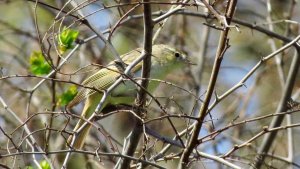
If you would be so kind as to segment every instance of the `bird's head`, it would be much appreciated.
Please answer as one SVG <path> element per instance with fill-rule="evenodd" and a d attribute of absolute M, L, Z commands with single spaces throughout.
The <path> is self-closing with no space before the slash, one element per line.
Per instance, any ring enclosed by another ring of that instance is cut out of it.
<path fill-rule="evenodd" d="M 152 49 L 152 64 L 157 64 L 163 67 L 174 68 L 182 67 L 190 63 L 187 56 L 183 53 L 169 46 L 160 44 L 158 45 L 154 45 Z"/>

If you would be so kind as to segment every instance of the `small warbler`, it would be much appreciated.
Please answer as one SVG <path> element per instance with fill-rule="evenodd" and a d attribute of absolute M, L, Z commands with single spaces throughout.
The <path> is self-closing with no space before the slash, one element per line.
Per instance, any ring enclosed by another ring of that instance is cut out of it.
<path fill-rule="evenodd" d="M 97 72 L 93 74 L 83 81 L 81 84 L 90 88 L 82 88 L 77 94 L 73 100 L 68 104 L 67 108 L 70 108 L 82 101 L 86 99 L 84 107 L 82 111 L 81 118 L 87 119 L 93 114 L 103 95 L 104 94 L 92 89 L 93 88 L 97 89 L 102 91 L 107 89 L 123 74 L 119 73 L 122 72 L 121 65 L 116 61 L 111 61 L 106 67 L 101 69 Z M 152 52 L 150 78 L 157 79 L 164 79 L 166 75 L 170 73 L 176 69 L 183 68 L 188 61 L 187 57 L 182 53 L 166 45 L 159 44 L 152 47 Z M 108 105 L 128 104 L 127 105 L 133 104 L 136 96 L 135 84 L 128 80 L 124 83 L 120 83 L 118 87 L 114 89 L 106 99 L 100 111 Z M 86 124 L 82 130 L 78 134 L 75 140 L 73 147 L 77 149 L 82 148 L 84 141 L 88 134 L 92 124 Z M 143 48 L 138 48 L 121 56 L 121 58 L 125 64 L 125 65 L 129 65 L 136 59 L 141 55 Z M 132 78 L 138 78 L 141 74 L 142 62 L 138 63 L 131 71 Z M 147 90 L 152 93 L 156 89 L 160 82 L 150 80 Z M 86 121 L 80 119 L 75 127 L 73 131 L 77 131 Z M 73 137 L 71 135 L 68 140 L 69 145 L 71 142 Z"/>

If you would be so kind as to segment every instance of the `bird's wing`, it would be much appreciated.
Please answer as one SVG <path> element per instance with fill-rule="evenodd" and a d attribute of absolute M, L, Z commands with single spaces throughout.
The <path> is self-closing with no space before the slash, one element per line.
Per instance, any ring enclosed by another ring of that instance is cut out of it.
<path fill-rule="evenodd" d="M 111 92 L 112 99 L 111 102 L 115 102 L 115 100 L 118 102 L 114 103 L 111 104 L 119 104 L 123 102 L 117 100 L 122 100 L 126 101 L 123 103 L 131 103 L 131 98 L 136 96 L 136 84 L 129 79 L 127 79 L 127 80 L 120 84 L 116 89 Z M 142 52 L 140 51 L 143 50 L 139 48 L 129 52 L 126 54 L 122 55 L 122 59 L 126 65 L 130 65 L 130 63 L 131 63 L 140 56 Z M 131 69 L 131 74 L 129 75 L 131 78 L 140 77 L 141 72 L 142 62 L 141 62 Z M 122 98 L 127 98 L 129 99 L 128 102 L 127 100 Z"/>
<path fill-rule="evenodd" d="M 67 107 L 70 108 L 76 105 L 85 99 L 89 96 L 99 91 L 91 89 L 90 88 L 94 88 L 100 90 L 105 90 L 110 86 L 121 76 L 120 72 L 124 72 L 123 71 L 118 64 L 117 65 L 115 61 L 109 63 L 107 68 L 103 68 L 83 81 L 82 84 L 83 85 L 89 88 L 82 88 L 68 105 Z M 121 56 L 124 62 L 128 65 L 139 56 L 140 52 L 139 48 Z M 133 74 L 141 69 L 142 63 L 138 63 L 132 70 L 131 73 Z M 120 91 L 123 92 L 118 94 L 122 95 L 129 91 L 124 90 L 126 91 Z"/>
<path fill-rule="evenodd" d="M 72 101 L 68 104 L 68 108 L 72 107 L 75 105 L 76 105 L 85 99 L 89 96 L 99 91 L 104 90 L 105 90 L 116 81 L 116 79 L 120 77 L 120 73 L 116 72 L 118 71 L 116 67 L 112 65 L 108 68 L 110 69 L 104 68 L 92 75 L 82 82 L 82 86 L 83 85 L 90 88 L 88 88 L 82 88 L 77 94 Z M 90 89 L 92 88 L 97 89 L 97 90 Z"/>

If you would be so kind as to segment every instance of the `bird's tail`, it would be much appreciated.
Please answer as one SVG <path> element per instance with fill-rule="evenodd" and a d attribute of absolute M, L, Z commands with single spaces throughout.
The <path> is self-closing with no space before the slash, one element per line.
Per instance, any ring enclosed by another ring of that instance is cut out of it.
<path fill-rule="evenodd" d="M 82 130 L 78 133 L 75 139 L 74 143 L 72 147 L 76 149 L 81 149 L 83 146 L 85 142 L 85 140 L 92 126 L 91 124 L 86 124 Z M 81 119 L 76 125 L 74 129 L 73 130 L 73 131 L 77 131 L 84 123 L 83 119 L 82 121 Z M 73 135 L 72 135 L 70 136 L 69 136 L 68 140 L 68 144 L 71 145 L 73 139 Z"/>
<path fill-rule="evenodd" d="M 90 124 L 94 121 L 86 122 L 88 121 L 82 119 L 86 119 L 87 119 L 94 113 L 97 106 L 101 97 L 103 97 L 100 95 L 92 95 L 88 97 L 85 103 L 81 116 L 82 120 L 81 118 L 78 122 L 73 130 L 75 132 L 85 124 L 85 125 L 81 131 L 77 134 L 73 145 L 72 147 L 78 149 L 82 148 L 84 144 L 86 138 L 92 126 L 92 124 Z M 71 145 L 73 138 L 74 135 L 70 135 L 67 141 L 68 145 Z"/>

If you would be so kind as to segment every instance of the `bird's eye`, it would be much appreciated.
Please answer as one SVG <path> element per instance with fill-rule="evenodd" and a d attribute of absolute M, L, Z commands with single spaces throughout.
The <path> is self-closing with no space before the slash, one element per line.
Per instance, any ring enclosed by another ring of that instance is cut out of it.
<path fill-rule="evenodd" d="M 180 56 L 180 55 L 177 51 L 175 54 L 176 59 L 177 58 L 181 57 Z"/>

